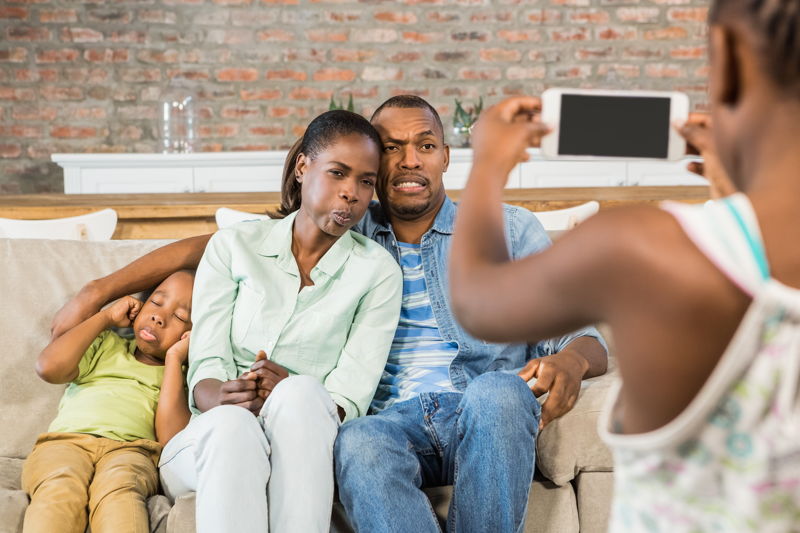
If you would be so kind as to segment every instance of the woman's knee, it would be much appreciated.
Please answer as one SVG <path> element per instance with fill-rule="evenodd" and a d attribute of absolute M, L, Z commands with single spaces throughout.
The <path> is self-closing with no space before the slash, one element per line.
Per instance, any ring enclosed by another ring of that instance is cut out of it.
<path fill-rule="evenodd" d="M 330 419 L 335 422 L 336 406 L 328 392 L 320 382 L 313 377 L 302 375 L 298 375 L 283 379 L 270 394 L 261 413 L 265 418 L 269 418 L 273 421 L 283 419 L 295 423 L 299 420 L 314 420 L 320 423 L 326 419 Z"/>

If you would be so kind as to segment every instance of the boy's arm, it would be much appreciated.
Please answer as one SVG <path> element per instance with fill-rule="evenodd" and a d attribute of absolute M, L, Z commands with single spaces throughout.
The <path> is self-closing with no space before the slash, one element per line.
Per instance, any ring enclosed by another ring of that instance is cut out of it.
<path fill-rule="evenodd" d="M 96 313 L 51 342 L 38 356 L 36 364 L 36 372 L 44 381 L 55 384 L 66 383 L 78 378 L 80 361 L 86 351 L 101 332 L 112 326 L 123 327 L 128 327 L 141 309 L 141 302 L 127 295 L 110 307 Z"/>
<path fill-rule="evenodd" d="M 81 322 L 99 311 L 102 306 L 113 299 L 153 287 L 175 271 L 186 268 L 197 268 L 211 234 L 181 240 L 154 250 L 121 269 L 105 277 L 89 282 L 68 302 L 57 312 L 51 324 L 51 335 L 54 340 Z"/>
<path fill-rule="evenodd" d="M 172 437 L 183 429 L 188 424 L 191 417 L 184 385 L 184 376 L 182 368 L 188 358 L 188 352 L 190 332 L 185 332 L 180 341 L 168 350 L 165 359 L 165 367 L 155 419 L 155 432 L 158 442 L 164 447 Z"/>

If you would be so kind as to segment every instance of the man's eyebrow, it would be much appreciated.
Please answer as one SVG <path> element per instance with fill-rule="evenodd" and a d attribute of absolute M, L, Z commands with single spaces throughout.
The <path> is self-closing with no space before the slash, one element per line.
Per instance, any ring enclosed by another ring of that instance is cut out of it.
<path fill-rule="evenodd" d="M 414 138 L 418 138 L 431 136 L 435 137 L 435 133 L 431 130 L 426 130 L 415 134 Z M 408 141 L 387 137 L 384 141 L 384 143 L 399 144 L 407 144 Z"/>

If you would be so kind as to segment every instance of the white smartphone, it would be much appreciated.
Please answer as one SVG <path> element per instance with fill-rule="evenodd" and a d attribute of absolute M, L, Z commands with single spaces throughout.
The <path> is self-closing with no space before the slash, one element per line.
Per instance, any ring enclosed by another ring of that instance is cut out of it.
<path fill-rule="evenodd" d="M 555 129 L 541 140 L 541 150 L 544 157 L 550 159 L 645 159 L 678 160 L 685 156 L 685 141 L 673 127 L 674 123 L 687 120 L 689 111 L 689 100 L 686 94 L 677 92 L 594 90 L 552 88 L 542 93 L 542 121 Z"/>

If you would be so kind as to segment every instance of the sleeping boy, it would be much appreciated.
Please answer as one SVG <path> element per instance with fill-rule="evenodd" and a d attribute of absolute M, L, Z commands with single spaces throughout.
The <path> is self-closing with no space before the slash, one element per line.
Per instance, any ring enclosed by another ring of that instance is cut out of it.
<path fill-rule="evenodd" d="M 37 358 L 36 371 L 48 383 L 69 383 L 48 433 L 40 435 L 23 468 L 22 483 L 31 500 L 24 519 L 24 533 L 57 531 L 83 533 L 88 521 L 94 533 L 113 532 L 147 533 L 149 529 L 146 502 L 158 489 L 157 463 L 162 446 L 188 423 L 190 415 L 185 393 L 182 368 L 188 353 L 194 271 L 181 270 L 166 278 L 144 303 L 130 296 L 122 298 L 52 341 Z M 124 339 L 108 328 L 132 325 L 135 339 Z"/>

